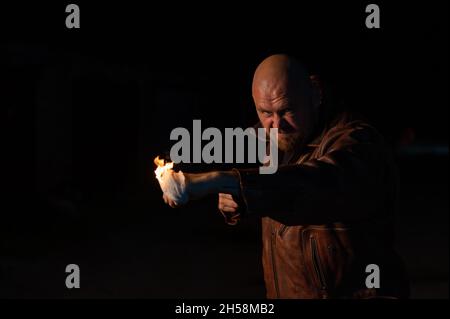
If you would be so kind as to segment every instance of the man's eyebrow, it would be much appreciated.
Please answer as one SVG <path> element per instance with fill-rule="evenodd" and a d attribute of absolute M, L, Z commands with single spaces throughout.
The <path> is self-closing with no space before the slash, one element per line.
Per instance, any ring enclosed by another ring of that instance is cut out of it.
<path fill-rule="evenodd" d="M 273 112 L 269 110 L 264 108 L 265 107 L 257 106 L 258 111 L 264 112 L 268 112 L 272 113 Z"/>
<path fill-rule="evenodd" d="M 284 107 L 279 110 L 280 112 L 284 112 L 295 111 L 295 109 L 292 105 L 288 105 Z"/>

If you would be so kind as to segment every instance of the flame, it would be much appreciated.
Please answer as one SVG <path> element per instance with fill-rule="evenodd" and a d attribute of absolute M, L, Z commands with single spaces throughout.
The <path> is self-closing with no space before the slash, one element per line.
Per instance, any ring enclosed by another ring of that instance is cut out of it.
<path fill-rule="evenodd" d="M 167 162 L 166 164 L 164 159 L 160 159 L 158 155 L 154 160 L 154 162 L 157 166 L 155 173 L 156 177 L 160 183 L 162 181 L 162 177 L 167 170 L 173 169 L 174 162 Z"/>

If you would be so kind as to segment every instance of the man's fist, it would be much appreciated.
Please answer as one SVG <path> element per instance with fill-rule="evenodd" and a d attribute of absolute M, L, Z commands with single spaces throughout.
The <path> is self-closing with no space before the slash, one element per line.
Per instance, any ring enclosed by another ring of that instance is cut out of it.
<path fill-rule="evenodd" d="M 239 206 L 234 200 L 231 194 L 219 193 L 219 197 L 218 206 L 219 210 L 229 213 L 234 213 L 238 211 Z"/>
<path fill-rule="evenodd" d="M 237 202 L 234 200 L 232 195 L 230 194 L 223 193 L 219 193 L 219 197 L 218 206 L 219 210 L 222 214 L 224 217 L 226 222 L 230 225 L 236 225 L 238 222 L 240 218 L 239 206 Z"/>

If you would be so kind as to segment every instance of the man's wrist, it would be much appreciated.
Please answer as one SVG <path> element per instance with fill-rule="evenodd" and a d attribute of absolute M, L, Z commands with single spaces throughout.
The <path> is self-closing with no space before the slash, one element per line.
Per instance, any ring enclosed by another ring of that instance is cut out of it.
<path fill-rule="evenodd" d="M 240 195 L 240 190 L 239 177 L 237 173 L 233 171 L 211 171 L 213 172 L 194 174 L 185 174 L 186 179 L 187 190 L 189 197 L 194 199 L 199 198 L 205 196 L 209 194 L 226 193 L 230 194 L 237 197 Z"/>
<path fill-rule="evenodd" d="M 220 174 L 219 178 L 220 180 L 218 193 L 225 193 L 230 194 L 236 198 L 240 197 L 240 182 L 238 173 L 232 170 L 233 171 L 223 171 L 217 172 Z"/>

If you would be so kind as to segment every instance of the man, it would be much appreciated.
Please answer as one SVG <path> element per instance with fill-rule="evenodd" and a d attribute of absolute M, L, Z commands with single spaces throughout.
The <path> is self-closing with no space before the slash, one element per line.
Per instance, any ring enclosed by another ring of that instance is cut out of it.
<path fill-rule="evenodd" d="M 264 276 L 268 298 L 371 298 L 376 297 L 399 298 L 408 296 L 408 287 L 401 262 L 393 250 L 392 224 L 396 197 L 396 176 L 394 168 L 380 134 L 367 123 L 348 114 L 331 114 L 323 102 L 320 88 L 297 61 L 285 55 L 273 55 L 264 60 L 258 67 L 254 75 L 252 92 L 260 124 L 266 129 L 279 128 L 278 145 L 283 163 L 274 175 L 261 175 L 257 169 L 222 171 L 199 174 L 183 174 L 173 173 L 167 177 L 176 188 L 176 192 L 164 192 L 163 199 L 173 208 L 191 199 L 199 198 L 207 194 L 219 193 L 219 208 L 231 224 L 249 214 L 259 214 L 262 218 L 263 254 Z M 378 270 L 373 275 L 365 271 L 374 267 Z"/>

